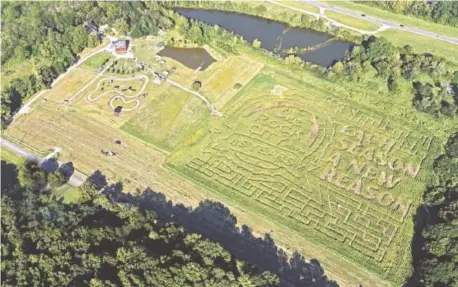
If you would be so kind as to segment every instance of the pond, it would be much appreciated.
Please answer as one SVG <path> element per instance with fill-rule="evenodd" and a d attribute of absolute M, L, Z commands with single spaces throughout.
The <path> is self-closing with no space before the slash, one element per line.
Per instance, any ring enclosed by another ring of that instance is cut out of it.
<path fill-rule="evenodd" d="M 337 40 L 328 41 L 334 38 L 329 34 L 308 29 L 298 28 L 291 28 L 287 24 L 257 17 L 238 13 L 213 10 L 176 8 L 175 11 L 184 16 L 193 19 L 205 22 L 211 25 L 217 25 L 243 37 L 247 42 L 251 43 L 256 39 L 261 40 L 261 48 L 281 54 L 281 52 L 293 47 L 308 48 L 323 44 L 320 48 L 297 55 L 304 60 L 312 62 L 320 65 L 327 66 L 331 64 L 335 61 L 341 60 L 352 44 L 348 42 Z"/>
<path fill-rule="evenodd" d="M 200 70 L 204 70 L 214 62 L 215 60 L 205 49 L 201 48 L 185 48 L 169 47 L 165 47 L 164 49 L 157 53 L 159 56 L 171 58 L 181 63 L 187 67 L 194 70 L 198 69 Z"/>

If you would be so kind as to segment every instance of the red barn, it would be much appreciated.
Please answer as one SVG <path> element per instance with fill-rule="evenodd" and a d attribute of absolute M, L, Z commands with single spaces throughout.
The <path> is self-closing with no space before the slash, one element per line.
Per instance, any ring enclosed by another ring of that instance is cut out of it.
<path fill-rule="evenodd" d="M 124 40 L 119 40 L 115 42 L 114 43 L 116 52 L 126 52 L 127 50 L 128 45 L 128 41 Z"/>

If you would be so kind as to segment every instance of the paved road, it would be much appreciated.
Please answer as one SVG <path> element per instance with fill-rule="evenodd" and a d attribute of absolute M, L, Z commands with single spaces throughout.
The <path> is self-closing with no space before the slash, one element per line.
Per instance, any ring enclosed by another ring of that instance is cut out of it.
<path fill-rule="evenodd" d="M 357 18 L 378 24 L 387 26 L 387 27 L 400 30 L 417 34 L 429 37 L 448 42 L 454 44 L 458 44 L 458 38 L 442 35 L 432 32 L 412 27 L 402 26 L 401 27 L 402 23 L 398 23 L 373 17 L 368 15 L 364 16 L 359 12 L 356 12 L 344 9 L 316 1 L 298 0 L 299 2 L 303 2 L 308 5 L 314 6 L 320 8 L 320 10 L 325 9 Z"/>
<path fill-rule="evenodd" d="M 41 164 L 42 163 L 44 159 L 41 158 L 37 156 L 32 153 L 25 150 L 11 142 L 5 139 L 1 138 L 0 137 L 0 141 L 2 148 L 5 148 L 9 150 L 17 155 L 27 159 L 36 161 Z M 69 180 L 69 184 L 76 186 L 83 184 L 84 180 L 83 180 L 78 177 L 74 175 L 72 175 Z M 61 164 L 60 162 L 59 165 Z"/>
<path fill-rule="evenodd" d="M 381 27 L 377 30 L 372 31 L 368 31 L 360 29 L 347 25 L 346 25 L 335 20 L 330 18 L 324 14 L 324 9 L 320 9 L 320 13 L 316 13 L 312 12 L 302 9 L 290 6 L 282 3 L 277 0 L 276 1 L 270 0 L 264 0 L 267 2 L 293 10 L 303 13 L 307 14 L 312 15 L 318 18 L 324 18 L 334 25 L 335 26 L 340 27 L 344 27 L 350 30 L 352 30 L 362 34 L 374 34 L 378 32 L 386 29 L 385 25 Z"/>

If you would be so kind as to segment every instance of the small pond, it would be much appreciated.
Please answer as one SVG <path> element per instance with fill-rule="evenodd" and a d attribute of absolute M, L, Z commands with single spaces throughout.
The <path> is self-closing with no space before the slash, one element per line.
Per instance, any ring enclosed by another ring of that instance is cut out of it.
<path fill-rule="evenodd" d="M 169 47 L 165 47 L 164 49 L 157 53 L 159 56 L 171 58 L 181 63 L 187 67 L 191 69 L 195 69 L 204 70 L 214 62 L 215 60 L 205 49 L 201 48 L 185 48 Z"/>
<path fill-rule="evenodd" d="M 213 10 L 197 9 L 177 8 L 175 11 L 186 17 L 208 23 L 211 25 L 217 25 L 243 37 L 247 42 L 252 43 L 254 39 L 258 39 L 262 42 L 260 47 L 269 51 L 280 52 L 292 47 L 307 48 L 322 44 L 333 38 L 331 35 L 309 29 L 295 28 L 291 28 L 287 24 L 254 16 L 230 12 Z M 302 59 L 324 66 L 328 66 L 335 61 L 341 60 L 352 44 L 348 42 L 333 40 L 319 48 L 299 55 Z"/>

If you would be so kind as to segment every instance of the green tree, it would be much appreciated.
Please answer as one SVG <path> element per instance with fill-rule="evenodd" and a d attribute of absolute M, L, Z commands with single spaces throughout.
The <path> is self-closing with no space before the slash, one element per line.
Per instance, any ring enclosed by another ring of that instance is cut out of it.
<path fill-rule="evenodd" d="M 253 40 L 252 45 L 254 48 L 260 48 L 261 46 L 261 41 L 256 38 L 256 39 Z"/>
<path fill-rule="evenodd" d="M 338 62 L 333 65 L 332 69 L 337 75 L 341 75 L 343 71 L 344 68 L 342 62 Z"/>
<path fill-rule="evenodd" d="M 122 18 L 115 21 L 114 27 L 118 33 L 122 35 L 126 34 L 129 30 L 129 25 L 125 19 Z"/>

